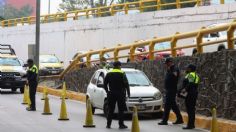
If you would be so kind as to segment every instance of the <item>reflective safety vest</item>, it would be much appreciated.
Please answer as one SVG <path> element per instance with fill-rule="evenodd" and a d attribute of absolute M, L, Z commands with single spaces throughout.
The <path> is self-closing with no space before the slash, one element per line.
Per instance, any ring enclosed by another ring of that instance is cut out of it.
<path fill-rule="evenodd" d="M 189 73 L 185 76 L 186 80 L 187 78 L 190 83 L 199 84 L 200 80 L 199 76 L 195 73 L 197 72 L 191 72 Z"/>
<path fill-rule="evenodd" d="M 38 74 L 38 69 L 36 65 L 34 65 L 28 70 L 34 73 Z"/>
<path fill-rule="evenodd" d="M 114 69 L 109 72 L 111 72 L 124 73 L 122 70 L 118 69 Z"/>

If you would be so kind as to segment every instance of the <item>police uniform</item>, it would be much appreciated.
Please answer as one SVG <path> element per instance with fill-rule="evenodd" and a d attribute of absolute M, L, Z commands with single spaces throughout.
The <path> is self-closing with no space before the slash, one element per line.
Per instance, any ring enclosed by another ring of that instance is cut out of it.
<path fill-rule="evenodd" d="M 163 118 L 161 122 L 157 124 L 161 125 L 165 125 L 169 124 L 167 123 L 168 121 L 171 108 L 176 115 L 177 119 L 173 124 L 182 124 L 183 122 L 182 116 L 176 102 L 177 87 L 179 76 L 179 69 L 173 65 L 172 65 L 167 71 L 165 78 L 165 86 L 166 92 L 164 108 Z"/>
<path fill-rule="evenodd" d="M 27 78 L 29 86 L 29 92 L 30 96 L 31 104 L 30 108 L 27 110 L 36 110 L 35 100 L 35 96 L 38 83 L 38 69 L 36 65 L 33 65 L 32 67 L 28 69 L 27 74 Z"/>
<path fill-rule="evenodd" d="M 187 95 L 185 99 L 186 108 L 188 116 L 188 120 L 187 127 L 183 128 L 186 129 L 190 129 L 195 128 L 195 107 L 198 94 L 198 85 L 200 81 L 200 79 L 198 75 L 197 76 L 196 72 L 191 72 L 187 74 L 186 77 L 185 76 L 187 82 L 186 87 Z"/>
<path fill-rule="evenodd" d="M 120 128 L 126 128 L 128 127 L 124 125 L 124 119 L 123 117 L 124 111 L 126 107 L 126 91 L 129 97 L 130 95 L 130 91 L 128 81 L 126 76 L 124 72 L 119 69 L 114 69 L 108 73 L 105 78 L 104 83 L 104 87 L 107 94 L 108 100 L 108 106 L 109 108 L 107 118 L 107 128 L 110 128 L 114 111 L 117 102 L 118 106 L 119 113 L 119 124 Z"/>

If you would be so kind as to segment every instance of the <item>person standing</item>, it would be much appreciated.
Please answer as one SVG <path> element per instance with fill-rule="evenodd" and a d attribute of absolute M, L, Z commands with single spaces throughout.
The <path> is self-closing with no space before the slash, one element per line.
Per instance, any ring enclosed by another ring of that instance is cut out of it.
<path fill-rule="evenodd" d="M 194 129 L 195 127 L 195 107 L 198 94 L 198 85 L 200 81 L 200 79 L 196 72 L 196 66 L 191 64 L 189 65 L 188 66 L 186 72 L 187 73 L 185 77 L 184 84 L 185 84 L 184 87 L 187 93 L 185 100 L 185 103 L 188 116 L 188 122 L 186 127 L 183 127 L 183 129 Z"/>
<path fill-rule="evenodd" d="M 129 98 L 130 96 L 130 91 L 128 81 L 126 76 L 124 72 L 122 71 L 121 70 L 121 63 L 118 61 L 117 61 L 113 63 L 114 67 L 113 70 L 108 73 L 105 78 L 104 83 L 104 88 L 107 94 L 108 102 L 108 106 L 109 108 L 107 118 L 107 124 L 106 128 L 111 128 L 112 119 L 116 104 L 116 103 L 118 104 L 118 108 L 119 126 L 120 129 L 124 129 L 128 128 L 124 123 L 124 116 L 123 118 L 125 107 L 126 109 L 126 92 Z"/>
<path fill-rule="evenodd" d="M 168 125 L 169 114 L 171 109 L 174 110 L 172 111 L 176 114 L 177 120 L 172 124 L 181 124 L 183 123 L 183 119 L 179 109 L 176 102 L 177 87 L 179 76 L 179 70 L 174 64 L 172 58 L 166 58 L 165 63 L 165 64 L 167 68 L 167 72 L 165 78 L 165 88 L 166 92 L 164 108 L 164 112 L 163 116 L 162 121 L 157 124 L 162 125 Z"/>
<path fill-rule="evenodd" d="M 30 107 L 26 108 L 26 110 L 31 111 L 36 111 L 35 99 L 36 91 L 38 83 L 38 69 L 36 65 L 34 63 L 32 59 L 28 59 L 27 62 L 28 66 L 27 77 L 27 83 L 29 86 L 29 92 L 31 104 Z"/>

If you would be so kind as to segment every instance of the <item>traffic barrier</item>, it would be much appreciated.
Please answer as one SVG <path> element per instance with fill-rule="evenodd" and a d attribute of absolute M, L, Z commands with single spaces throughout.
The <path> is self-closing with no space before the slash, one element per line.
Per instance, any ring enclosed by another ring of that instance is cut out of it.
<path fill-rule="evenodd" d="M 211 132 L 219 132 L 218 123 L 217 124 L 216 110 L 214 107 L 212 110 L 212 115 L 211 128 Z"/>
<path fill-rule="evenodd" d="M 28 105 L 27 100 L 27 86 L 25 84 L 24 91 L 23 100 L 22 104 L 26 105 L 27 103 Z"/>
<path fill-rule="evenodd" d="M 47 88 L 45 87 L 43 87 L 43 95 L 41 99 L 41 100 L 45 100 L 46 96 Z"/>
<path fill-rule="evenodd" d="M 68 99 L 67 96 L 67 89 L 66 91 L 67 87 L 66 89 L 66 84 L 67 83 L 63 82 L 62 90 L 61 94 L 63 95 L 60 95 L 66 99 Z"/>
<path fill-rule="evenodd" d="M 44 101 L 44 112 L 41 114 L 46 115 L 50 115 L 53 113 L 50 112 L 50 108 L 49 101 L 48 94 L 46 91 Z"/>
<path fill-rule="evenodd" d="M 92 107 L 91 104 L 90 99 L 87 99 L 86 108 L 86 114 L 85 125 L 82 126 L 85 127 L 95 127 L 95 125 L 93 123 L 92 111 Z"/>
<path fill-rule="evenodd" d="M 61 108 L 60 112 L 60 116 L 58 120 L 65 120 L 63 121 L 68 120 L 70 119 L 67 117 L 67 112 L 66 107 L 65 98 L 66 97 L 62 96 Z"/>
<path fill-rule="evenodd" d="M 132 121 L 132 125 L 131 132 L 140 132 L 139 122 L 138 117 L 137 108 L 135 105 L 133 108 L 133 114 Z"/>

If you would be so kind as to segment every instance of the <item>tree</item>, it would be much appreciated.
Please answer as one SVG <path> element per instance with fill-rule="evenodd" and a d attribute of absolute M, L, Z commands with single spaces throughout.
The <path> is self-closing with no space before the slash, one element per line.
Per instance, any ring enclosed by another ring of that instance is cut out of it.
<path fill-rule="evenodd" d="M 26 5 L 19 9 L 17 9 L 14 7 L 10 5 L 4 5 L 6 6 L 2 6 L 0 10 L 2 11 L 2 18 L 7 19 L 12 19 L 17 18 L 30 16 L 33 10 L 33 9 L 30 5 Z"/>

